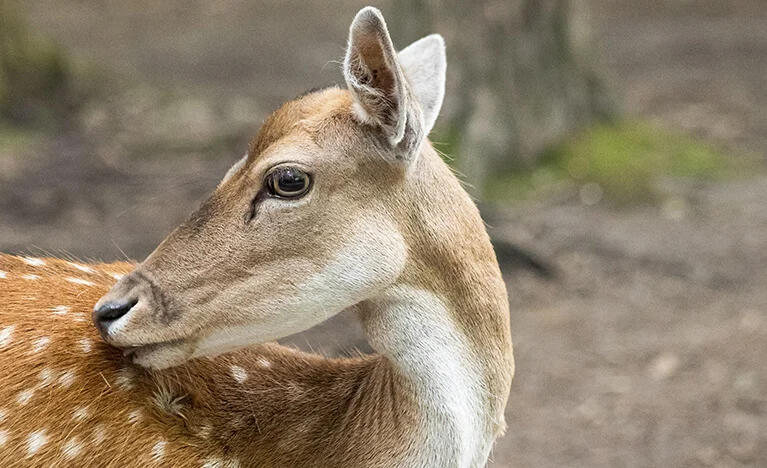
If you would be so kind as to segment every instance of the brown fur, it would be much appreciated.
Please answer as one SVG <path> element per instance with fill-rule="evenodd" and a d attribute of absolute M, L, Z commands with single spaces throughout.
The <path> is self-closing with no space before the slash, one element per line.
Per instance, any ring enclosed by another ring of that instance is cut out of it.
<path fill-rule="evenodd" d="M 5 346 L 0 347 L 0 359 L 4 373 L 0 390 L 1 429 L 7 438 L 0 448 L 0 466 L 48 467 L 57 463 L 88 467 L 152 466 L 152 449 L 158 441 L 165 441 L 164 455 L 154 465 L 180 467 L 202 466 L 206 461 L 219 460 L 222 466 L 264 467 L 391 466 L 399 449 L 395 439 L 380 434 L 401 434 L 413 424 L 412 400 L 394 392 L 399 380 L 385 360 L 375 356 L 353 359 L 328 359 L 275 345 L 262 345 L 212 359 L 199 359 L 166 371 L 147 371 L 124 361 L 121 351 L 102 343 L 88 319 L 91 306 L 115 281 L 108 273 L 128 273 L 131 264 L 90 265 L 96 273 L 85 273 L 58 259 L 45 259 L 46 266 L 29 266 L 19 258 L 0 254 L 0 271 L 7 273 L 0 281 L 4 299 L 0 311 L 0 329 L 11 324 L 15 327 Z M 27 455 L 28 436 L 43 429 L 48 441 L 32 456 Z M 62 451 L 73 437 L 81 446 L 79 453 L 69 460 Z M 230 366 L 241 366 L 248 375 L 244 383 L 236 382 Z M 74 380 L 66 388 L 59 379 L 65 371 L 74 371 Z M 46 347 L 34 353 L 36 340 L 45 337 L 50 340 Z M 29 389 L 34 392 L 25 404 L 19 404 L 18 396 Z M 68 277 L 92 281 L 93 286 L 70 283 Z M 131 422 L 129 416 L 135 410 L 142 412 L 139 422 Z M 77 420 L 75 410 L 87 407 L 87 416 Z M 54 312 L 56 306 L 66 306 L 70 310 L 60 315 Z M 95 433 L 103 428 L 105 439 L 98 444 Z M 90 340 L 90 352 L 83 351 L 82 339 Z M 48 384 L 40 377 L 44 370 L 50 370 Z M 28 274 L 39 276 L 35 281 L 22 278 Z"/>
<path fill-rule="evenodd" d="M 404 243 L 408 258 L 392 278 L 383 274 L 381 289 L 395 282 L 426 291 L 445 304 L 454 327 L 465 340 L 480 370 L 485 430 L 493 438 L 504 431 L 503 413 L 513 373 L 507 297 L 495 256 L 477 210 L 447 166 L 426 141 L 410 167 L 392 163 L 382 154 L 390 151 L 372 127 L 355 122 L 349 91 L 330 88 L 286 104 L 266 122 L 251 146 L 248 161 L 147 259 L 108 293 L 111 298 L 127 294 L 138 284 L 147 290 L 144 301 L 150 304 L 118 337 L 108 337 L 121 347 L 161 343 L 189 358 L 198 341 L 221 326 L 261 322 L 270 312 L 248 306 L 264 297 L 299 294 L 302 281 L 321 271 L 343 245 L 358 242 L 350 226 L 362 223 L 382 242 Z M 0 406 L 6 413 L 0 425 L 7 439 L 0 449 L 0 466 L 44 466 L 65 461 L 62 449 L 73 436 L 82 443 L 77 466 L 146 466 L 157 442 L 166 441 L 161 466 L 201 466 L 210 460 L 255 467 L 398 467 L 406 453 L 416 451 L 425 436 L 418 428 L 425 415 L 411 381 L 387 357 L 376 355 L 352 359 L 328 359 L 273 345 L 255 346 L 216 358 L 200 358 L 164 371 L 147 371 L 128 363 L 118 350 L 102 343 L 85 317 L 114 281 L 108 272 L 129 272 L 132 264 L 93 265 L 94 273 L 86 273 L 60 260 L 46 259 L 44 266 L 29 265 L 18 257 L 0 256 L 0 285 L 4 302 L 0 307 L 0 327 L 14 326 L 12 335 L 0 351 L 0 363 L 7 373 L 0 388 Z M 306 206 L 289 210 L 269 208 L 246 224 L 246 217 L 271 161 L 284 152 L 308 167 L 318 184 Z M 376 312 L 365 298 L 355 305 L 371 339 L 380 333 Z M 27 437 L 44 428 L 48 439 L 35 454 L 28 455 Z M 69 387 L 40 379 L 43 368 L 56 378 L 70 369 L 76 378 Z M 90 409 L 88 417 L 75 422 L 72 411 L 84 405 Z M 35 339 L 49 337 L 48 347 L 34 354 Z M 108 437 L 98 445 L 94 429 L 104 427 Z M 84 354 L 78 340 L 91 339 L 92 351 Z M 21 392 L 35 390 L 25 405 L 17 402 Z M 140 408 L 143 418 L 132 423 L 128 416 Z M 83 278 L 94 285 L 72 283 L 67 277 Z M 69 307 L 68 314 L 55 314 L 56 305 Z M 23 279 L 26 274 L 38 275 L 39 279 Z"/>

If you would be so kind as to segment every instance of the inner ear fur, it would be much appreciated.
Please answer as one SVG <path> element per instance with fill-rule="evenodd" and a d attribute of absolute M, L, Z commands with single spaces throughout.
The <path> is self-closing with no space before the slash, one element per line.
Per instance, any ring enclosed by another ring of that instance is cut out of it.
<path fill-rule="evenodd" d="M 387 140 L 397 160 L 411 161 L 416 156 L 424 136 L 422 120 L 419 108 L 415 105 L 404 74 L 400 65 L 384 20 L 380 12 L 376 8 L 366 7 L 357 14 L 350 28 L 349 42 L 344 65 L 344 73 L 348 87 L 355 100 L 355 114 L 362 123 L 376 126 Z"/>

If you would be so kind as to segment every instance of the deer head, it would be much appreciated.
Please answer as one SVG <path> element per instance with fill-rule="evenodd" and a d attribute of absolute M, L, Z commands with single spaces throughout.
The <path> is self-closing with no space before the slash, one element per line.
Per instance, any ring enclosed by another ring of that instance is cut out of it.
<path fill-rule="evenodd" d="M 358 13 L 351 26 L 344 68 L 347 89 L 332 88 L 308 94 L 286 104 L 269 117 L 250 146 L 247 155 L 231 168 L 213 194 L 143 262 L 113 286 L 94 308 L 93 319 L 106 342 L 129 351 L 137 364 L 158 369 L 176 365 L 196 356 L 213 355 L 247 345 L 269 341 L 302 331 L 349 307 L 375 297 L 421 265 L 413 257 L 413 233 L 419 229 L 409 214 L 412 206 L 450 204 L 450 199 L 431 167 L 442 161 L 421 158 L 421 149 L 442 105 L 445 76 L 444 42 L 439 35 L 429 36 L 396 53 L 380 11 L 367 7 Z M 435 224 L 450 222 L 437 218 Z"/>

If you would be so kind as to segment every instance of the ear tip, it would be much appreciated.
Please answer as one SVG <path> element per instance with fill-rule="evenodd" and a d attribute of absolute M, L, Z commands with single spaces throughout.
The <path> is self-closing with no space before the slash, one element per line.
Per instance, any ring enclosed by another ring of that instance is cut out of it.
<path fill-rule="evenodd" d="M 438 33 L 434 33 L 421 38 L 410 45 L 405 49 L 415 48 L 413 49 L 427 50 L 435 54 L 444 55 L 446 47 L 444 37 Z"/>
<path fill-rule="evenodd" d="M 439 64 L 438 66 L 444 69 L 446 60 L 446 46 L 444 38 L 439 34 L 435 33 L 426 36 L 414 42 L 400 52 L 399 56 L 401 60 L 407 60 L 406 56 L 418 56 L 420 60 L 428 60 L 433 63 Z"/>
<path fill-rule="evenodd" d="M 383 26 L 385 26 L 385 21 L 382 13 L 378 8 L 371 6 L 366 6 L 357 13 L 352 23 L 352 29 L 357 27 L 372 28 Z"/>
<path fill-rule="evenodd" d="M 359 10 L 359 11 L 356 16 L 369 15 L 374 15 L 379 17 L 383 17 L 379 9 L 373 6 L 366 6 Z"/>
<path fill-rule="evenodd" d="M 437 33 L 434 33 L 424 37 L 423 40 L 431 42 L 443 48 L 445 47 L 445 41 L 442 35 Z"/>

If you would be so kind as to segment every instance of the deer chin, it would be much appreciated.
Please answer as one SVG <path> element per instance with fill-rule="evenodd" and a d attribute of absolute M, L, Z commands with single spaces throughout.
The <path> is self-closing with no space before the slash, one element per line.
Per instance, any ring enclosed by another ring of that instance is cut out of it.
<path fill-rule="evenodd" d="M 186 339 L 157 343 L 127 348 L 124 352 L 127 357 L 135 364 L 143 367 L 155 370 L 160 370 L 181 365 L 192 358 L 197 346 L 197 339 Z"/>

